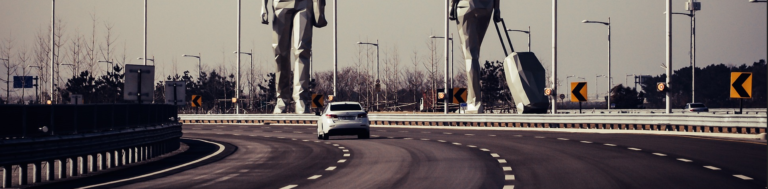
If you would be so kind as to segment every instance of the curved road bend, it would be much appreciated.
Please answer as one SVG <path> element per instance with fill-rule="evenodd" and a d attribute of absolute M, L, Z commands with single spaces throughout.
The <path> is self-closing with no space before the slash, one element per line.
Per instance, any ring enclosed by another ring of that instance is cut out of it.
<path fill-rule="evenodd" d="M 372 128 L 372 139 L 359 140 L 351 136 L 332 137 L 330 141 L 317 141 L 314 126 L 254 125 L 197 125 L 189 124 L 184 127 L 185 137 L 207 139 L 237 146 L 231 154 L 215 162 L 194 167 L 174 173 L 108 187 L 139 188 L 499 188 L 505 187 L 524 188 L 766 188 L 766 143 L 671 136 L 620 134 L 586 134 L 547 132 L 469 130 L 443 129 Z M 81 180 L 98 179 L 102 175 Z M 189 151 L 194 150 L 196 145 L 192 144 Z M 181 153 L 174 158 L 187 156 Z"/>

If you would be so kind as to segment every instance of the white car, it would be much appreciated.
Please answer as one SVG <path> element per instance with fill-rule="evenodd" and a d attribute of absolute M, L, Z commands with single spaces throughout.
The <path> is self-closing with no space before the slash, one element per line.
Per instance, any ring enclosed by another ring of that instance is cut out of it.
<path fill-rule="evenodd" d="M 315 114 L 319 116 L 317 123 L 317 127 L 318 139 L 328 140 L 331 135 L 357 135 L 359 139 L 363 139 L 370 138 L 370 124 L 367 113 L 359 103 L 355 102 L 333 102 L 326 105 L 322 111 Z"/>

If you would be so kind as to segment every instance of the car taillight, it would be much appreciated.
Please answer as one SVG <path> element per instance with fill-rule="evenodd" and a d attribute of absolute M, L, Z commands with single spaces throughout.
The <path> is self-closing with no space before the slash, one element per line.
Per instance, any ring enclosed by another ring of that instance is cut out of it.
<path fill-rule="evenodd" d="M 363 113 L 365 114 L 358 114 L 357 118 L 367 118 L 367 114 Z"/>
<path fill-rule="evenodd" d="M 334 114 L 326 114 L 326 117 L 329 118 L 338 118 L 338 116 Z"/>

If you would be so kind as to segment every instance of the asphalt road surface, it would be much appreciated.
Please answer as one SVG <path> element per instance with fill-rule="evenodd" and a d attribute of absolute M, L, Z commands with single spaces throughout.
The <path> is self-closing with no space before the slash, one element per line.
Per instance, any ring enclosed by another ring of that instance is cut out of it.
<path fill-rule="evenodd" d="M 184 142 L 190 146 L 188 151 L 160 161 L 127 169 L 54 185 L 58 187 L 71 188 L 83 187 L 128 178 L 139 177 L 180 165 L 220 151 L 220 153 L 208 159 L 170 171 L 137 179 L 103 185 L 98 187 L 141 188 L 392 188 L 647 188 L 766 188 L 766 142 L 693 137 L 628 134 L 593 134 L 550 132 L 393 128 L 372 127 L 371 139 L 358 140 L 353 136 L 332 136 L 329 141 L 316 140 L 315 126 L 277 125 L 206 125 L 184 124 Z M 222 144 L 222 150 L 212 143 Z M 202 139 L 213 143 L 203 142 L 195 139 Z"/>

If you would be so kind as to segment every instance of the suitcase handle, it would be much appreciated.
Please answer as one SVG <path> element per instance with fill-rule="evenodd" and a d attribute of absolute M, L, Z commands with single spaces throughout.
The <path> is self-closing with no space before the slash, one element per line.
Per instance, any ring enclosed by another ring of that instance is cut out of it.
<path fill-rule="evenodd" d="M 509 56 L 509 55 L 506 49 L 506 45 L 505 44 L 502 36 L 500 31 L 499 30 L 498 23 L 496 22 L 494 22 L 495 27 L 498 35 L 500 39 L 501 46 L 502 46 L 504 51 L 505 57 Z M 511 42 L 511 40 L 508 33 L 507 34 L 507 29 L 504 21 L 502 17 L 501 21 L 504 28 L 505 33 L 510 47 L 511 52 L 515 52 Z"/>

